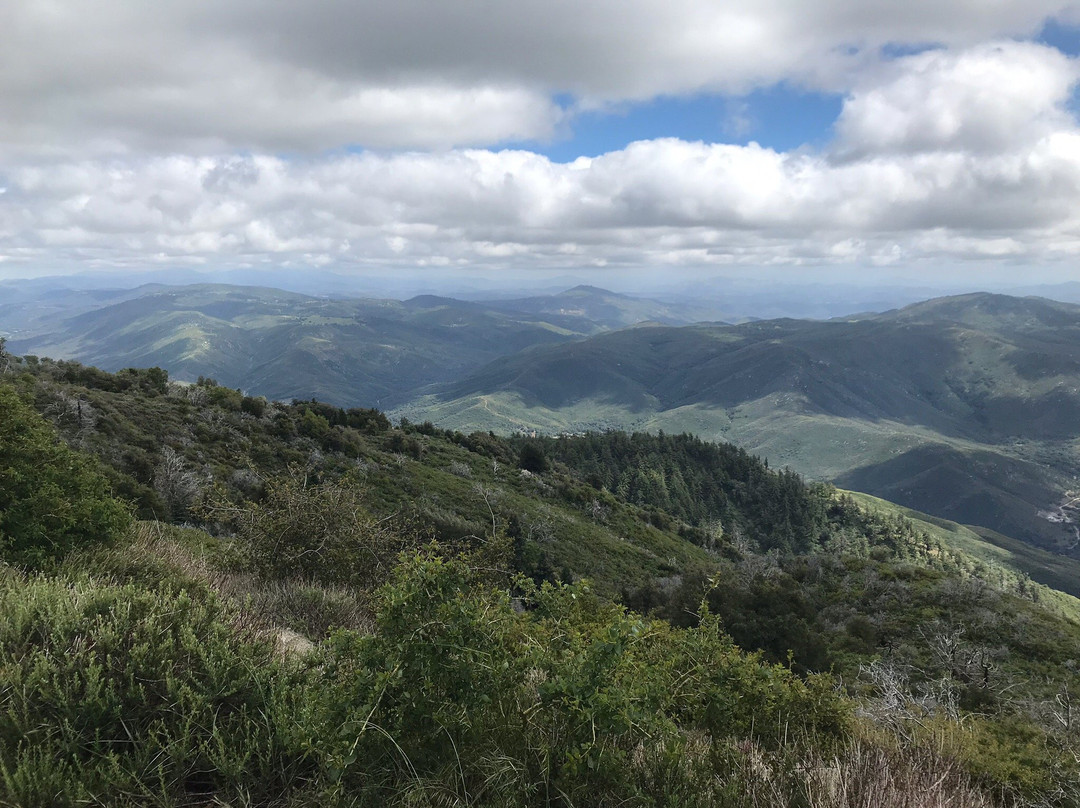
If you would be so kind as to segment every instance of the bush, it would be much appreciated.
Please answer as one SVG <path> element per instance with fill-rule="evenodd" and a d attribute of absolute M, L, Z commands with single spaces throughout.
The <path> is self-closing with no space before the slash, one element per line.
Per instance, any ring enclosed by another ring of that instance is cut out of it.
<path fill-rule="evenodd" d="M 50 426 L 8 387 L 0 386 L 0 558 L 25 566 L 36 567 L 61 557 L 73 548 L 88 544 L 111 541 L 130 526 L 130 515 L 126 507 L 111 496 L 108 483 L 92 461 L 61 443 Z"/>
<path fill-rule="evenodd" d="M 267 400 L 263 397 L 258 397 L 244 396 L 241 401 L 241 410 L 245 413 L 252 415 L 257 418 L 261 418 L 265 413 L 267 406 Z"/>
<path fill-rule="evenodd" d="M 100 587 L 90 583 L 12 576 L 0 581 L 0 757 L 0 805 L 179 805 L 265 802 L 283 792 L 302 766 L 302 755 L 282 742 L 277 712 L 285 707 L 290 693 L 285 676 L 275 667 L 267 643 L 240 642 L 211 601 L 166 588 L 156 593 L 137 587 Z"/>
<path fill-rule="evenodd" d="M 322 765 L 338 774 L 338 788 L 361 804 L 465 804 L 524 805 L 552 804 L 545 795 L 561 795 L 555 805 L 668 805 L 665 795 L 675 789 L 696 805 L 719 804 L 706 793 L 726 773 L 727 760 L 707 751 L 727 748 L 728 739 L 754 738 L 769 750 L 798 737 L 823 749 L 846 735 L 847 715 L 841 699 L 823 682 L 804 683 L 789 671 L 740 652 L 710 617 L 697 629 L 677 629 L 627 613 L 593 596 L 586 587 L 518 584 L 530 609 L 517 609 L 507 591 L 494 586 L 464 558 L 446 559 L 432 547 L 406 559 L 380 594 L 376 634 L 336 633 L 320 664 Z"/>
<path fill-rule="evenodd" d="M 302 472 L 268 482 L 263 501 L 239 506 L 220 502 L 210 508 L 210 514 L 234 530 L 251 567 L 269 578 L 313 580 L 333 583 L 363 585 L 381 581 L 407 542 L 389 522 L 376 520 L 366 509 L 361 484 L 350 478 L 330 482 L 310 483 Z"/>

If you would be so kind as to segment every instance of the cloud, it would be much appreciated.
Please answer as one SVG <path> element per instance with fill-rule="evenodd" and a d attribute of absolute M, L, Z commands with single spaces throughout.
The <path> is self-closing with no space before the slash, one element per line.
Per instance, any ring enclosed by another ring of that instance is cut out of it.
<path fill-rule="evenodd" d="M 826 155 L 787 154 L 756 146 L 692 143 L 671 139 L 638 142 L 599 157 L 560 165 L 532 152 L 475 150 L 384 155 L 366 153 L 294 162 L 264 155 L 228 159 L 177 157 L 53 164 L 10 171 L 0 205 L 0 254 L 13 262 L 35 257 L 131 267 L 150 255 L 214 265 L 275 264 L 562 266 L 598 265 L 819 264 L 861 260 L 879 263 L 963 255 L 1048 260 L 1059 254 L 1074 255 L 1080 234 L 1080 132 L 1058 132 L 1021 151 L 989 157 L 950 152 L 899 154 L 833 163 Z"/>
<path fill-rule="evenodd" d="M 1080 73 L 1077 63 L 1053 48 L 1030 43 L 1008 41 L 982 44 L 962 51 L 933 50 L 894 61 L 881 68 L 848 98 L 837 126 L 842 145 L 861 154 L 892 152 L 911 153 L 944 150 L 992 153 L 1020 145 L 1033 143 L 1073 124 L 1066 105 Z"/>
<path fill-rule="evenodd" d="M 1053 2 L 826 0 L 810 13 L 796 0 L 535 2 L 265 2 L 190 0 L 153 6 L 116 0 L 7 3 L 0 19 L 0 261 L 6 266 L 92 267 L 180 263 L 208 266 L 475 266 L 514 267 L 898 264 L 939 258 L 1039 262 L 1066 260 L 1080 252 L 1080 128 L 1069 108 L 1078 77 L 1076 62 L 1051 47 L 988 36 L 1028 34 L 1061 9 Z M 553 136 L 569 123 L 553 93 L 571 92 L 578 107 L 705 90 L 738 92 L 781 80 L 843 90 L 845 100 L 834 142 L 819 152 L 657 138 L 568 163 L 492 144 Z M 935 46 L 897 59 L 885 53 L 896 44 Z"/>
<path fill-rule="evenodd" d="M 736 93 L 786 80 L 844 91 L 852 87 L 856 70 L 874 67 L 883 47 L 897 43 L 966 46 L 994 37 L 1031 35 L 1050 17 L 1074 7 L 1050 0 L 987 3 L 983 0 L 829 0 L 808 6 L 805 0 L 636 0 L 530 0 L 442 3 L 425 0 L 314 0 L 302 4 L 283 0 L 181 0 L 152 4 L 118 0 L 51 0 L 5 4 L 0 11 L 0 145 L 8 154 L 105 154 L 132 151 L 320 151 L 352 145 L 381 148 L 440 148 L 552 137 L 565 115 L 551 97 L 569 93 L 583 106 L 707 91 Z"/>

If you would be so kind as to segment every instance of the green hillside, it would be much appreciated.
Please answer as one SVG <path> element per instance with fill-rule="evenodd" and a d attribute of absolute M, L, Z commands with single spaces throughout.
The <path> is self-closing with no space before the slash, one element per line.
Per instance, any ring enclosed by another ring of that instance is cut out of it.
<path fill-rule="evenodd" d="M 187 287 L 154 287 L 128 300 L 44 319 L 25 328 L 11 340 L 12 350 L 75 358 L 115 371 L 130 366 L 162 366 L 179 379 L 193 381 L 204 375 L 275 399 L 316 397 L 341 404 L 390 405 L 404 400 L 426 385 L 455 378 L 499 356 L 537 344 L 562 341 L 582 334 L 526 314 L 508 314 L 466 302 L 428 296 L 407 301 L 316 298 L 271 289 L 207 285 Z M 595 332 L 600 326 L 579 319 L 575 324 Z"/>
<path fill-rule="evenodd" d="M 73 292 L 60 289 L 27 290 L 0 304 L 0 334 L 9 334 L 14 351 L 80 360 L 109 370 L 160 365 L 179 379 L 193 381 L 202 375 L 273 399 L 317 398 L 339 404 L 390 407 L 408 400 L 429 384 L 455 380 L 498 357 L 536 345 L 556 343 L 648 320 L 679 324 L 702 318 L 708 312 L 621 295 L 592 287 L 580 287 L 555 295 L 477 304 L 428 294 L 405 301 L 314 297 L 272 289 L 208 284 L 182 287 L 148 286 L 129 291 Z"/>
<path fill-rule="evenodd" d="M 0 500 L 0 566 L 0 604 L 10 618 L 0 637 L 0 801 L 37 805 L 57 793 L 115 804 L 468 805 L 669 805 L 720 806 L 825 805 L 809 769 L 841 771 L 855 801 L 935 796 L 932 805 L 1072 805 L 1075 737 L 1059 723 L 1056 697 L 1073 692 L 1080 646 L 1080 601 L 1032 582 L 1019 561 L 960 528 L 910 519 L 885 503 L 867 502 L 768 467 L 742 449 L 685 436 L 598 434 L 559 439 L 501 438 L 388 421 L 380 412 L 312 401 L 277 404 L 210 382 L 179 385 L 158 369 L 107 373 L 71 362 L 8 357 L 2 405 L 12 434 L 0 430 L 0 471 L 35 492 L 49 475 L 75 474 L 80 486 L 49 488 L 47 514 L 71 513 L 64 523 L 26 517 L 26 494 Z M 74 548 L 53 541 L 47 554 L 10 554 L 85 521 L 81 513 L 115 514 L 108 486 L 144 521 L 71 532 Z M 56 428 L 72 448 L 45 451 Z"/>
<path fill-rule="evenodd" d="M 689 431 L 710 439 L 730 441 L 813 478 L 826 479 L 961 523 L 979 525 L 1058 552 L 1080 553 L 1067 503 L 1077 475 L 1080 414 L 1080 307 L 1035 298 L 971 295 L 932 301 L 885 314 L 822 322 L 775 320 L 731 326 L 660 327 L 632 329 L 498 359 L 463 380 L 396 409 L 395 413 L 460 429 L 537 430 L 548 434 L 602 429 Z"/>
<path fill-rule="evenodd" d="M 1080 562 L 1072 558 L 1044 550 L 984 528 L 962 525 L 910 509 L 867 494 L 848 492 L 860 505 L 870 510 L 892 515 L 898 514 L 918 525 L 920 529 L 944 544 L 983 562 L 1005 576 L 1019 573 L 1054 590 L 1080 597 Z"/>

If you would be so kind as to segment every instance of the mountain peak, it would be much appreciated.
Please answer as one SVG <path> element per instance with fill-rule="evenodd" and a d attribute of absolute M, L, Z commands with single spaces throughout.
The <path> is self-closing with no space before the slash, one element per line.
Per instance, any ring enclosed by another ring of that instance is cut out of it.
<path fill-rule="evenodd" d="M 1027 330 L 1070 325 L 1080 327 L 1080 306 L 1033 296 L 1021 297 L 985 292 L 936 298 L 878 315 L 878 319 L 909 322 L 935 322 L 948 321 L 980 326 L 995 330 L 1003 328 Z"/>
<path fill-rule="evenodd" d="M 626 297 L 626 296 L 615 292 L 591 285 L 584 284 L 580 284 L 556 295 L 556 297 L 563 296 L 575 296 L 586 295 L 620 297 Z"/>

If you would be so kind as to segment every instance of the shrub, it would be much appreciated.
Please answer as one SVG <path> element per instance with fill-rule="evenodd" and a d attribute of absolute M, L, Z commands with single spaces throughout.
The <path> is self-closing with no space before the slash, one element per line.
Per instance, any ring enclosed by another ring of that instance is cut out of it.
<path fill-rule="evenodd" d="M 261 418 L 265 413 L 267 406 L 267 400 L 263 397 L 258 397 L 244 396 L 241 401 L 241 410 L 246 413 L 258 418 Z"/>
<path fill-rule="evenodd" d="M 330 431 L 330 422 L 324 417 L 307 408 L 300 420 L 298 429 L 301 434 L 319 441 L 325 440 Z"/>
<path fill-rule="evenodd" d="M 77 546 L 112 540 L 130 525 L 128 509 L 110 495 L 108 483 L 93 461 L 62 444 L 50 426 L 8 387 L 0 386 L 0 558 L 19 564 L 34 567 L 58 558 Z"/>
<path fill-rule="evenodd" d="M 352 478 L 311 484 L 303 473 L 298 473 L 268 482 L 264 499 L 258 503 L 247 503 L 241 506 L 220 502 L 210 508 L 210 514 L 233 529 L 252 568 L 269 578 L 295 578 L 345 584 L 363 585 L 382 580 L 407 541 L 389 522 L 375 519 L 365 508 L 363 487 Z"/>
<path fill-rule="evenodd" d="M 288 682 L 271 658 L 268 644 L 238 640 L 213 603 L 169 588 L 154 593 L 134 586 L 102 587 L 91 583 L 10 576 L 0 586 L 0 722 L 0 805 L 178 805 L 264 802 L 280 794 L 302 766 L 302 754 L 288 747 L 274 727 L 288 723 L 277 719 L 289 696 Z"/>
<path fill-rule="evenodd" d="M 322 764 L 337 775 L 338 788 L 361 804 L 431 804 L 524 805 L 663 805 L 670 789 L 691 796 L 726 774 L 727 760 L 709 753 L 733 739 L 754 737 L 769 750 L 796 736 L 823 747 L 846 736 L 847 719 L 842 700 L 821 682 L 804 683 L 789 671 L 740 652 L 709 617 L 696 629 L 676 629 L 632 615 L 592 595 L 586 587 L 518 584 L 532 610 L 516 608 L 507 591 L 491 585 L 465 558 L 445 559 L 433 547 L 408 557 L 379 594 L 376 634 L 337 633 L 320 662 Z M 717 804 L 704 792 L 686 804 Z"/>

